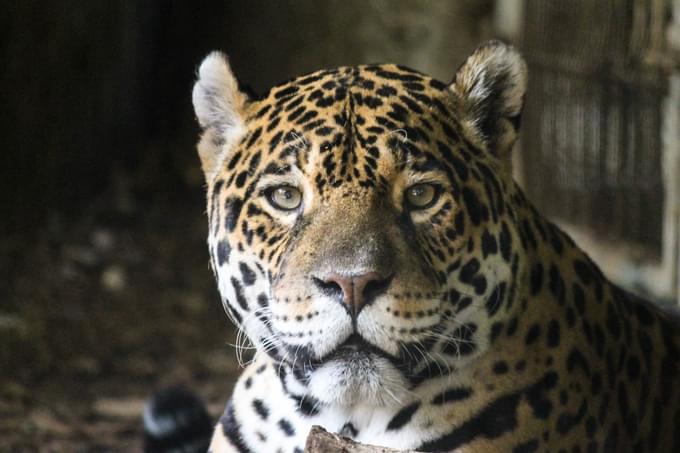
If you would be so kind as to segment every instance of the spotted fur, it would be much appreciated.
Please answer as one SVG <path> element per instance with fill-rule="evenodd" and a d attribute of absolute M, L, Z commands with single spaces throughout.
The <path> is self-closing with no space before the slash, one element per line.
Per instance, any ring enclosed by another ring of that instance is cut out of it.
<path fill-rule="evenodd" d="M 449 85 L 398 65 L 370 65 L 319 71 L 279 85 L 257 100 L 240 91 L 225 58 L 217 52 L 205 58 L 192 97 L 203 132 L 198 149 L 206 177 L 211 261 L 227 313 L 258 349 L 254 361 L 246 367 L 213 434 L 212 452 L 302 452 L 309 428 L 315 424 L 369 444 L 431 452 L 456 451 L 569 452 L 680 451 L 680 397 L 678 324 L 660 310 L 611 284 L 570 238 L 536 211 L 512 179 L 510 161 L 519 123 L 526 82 L 526 64 L 513 48 L 493 41 L 476 50 Z M 302 201 L 294 210 L 278 210 L 270 195 L 281 186 L 298 190 Z M 405 194 L 419 184 L 434 189 L 431 205 L 410 207 Z"/>

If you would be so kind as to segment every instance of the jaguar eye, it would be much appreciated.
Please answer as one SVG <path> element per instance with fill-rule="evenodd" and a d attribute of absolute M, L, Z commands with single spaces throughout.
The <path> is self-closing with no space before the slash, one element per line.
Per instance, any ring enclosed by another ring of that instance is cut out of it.
<path fill-rule="evenodd" d="M 438 197 L 438 188 L 432 184 L 422 183 L 411 186 L 407 189 L 405 196 L 407 204 L 412 210 L 428 208 L 433 205 L 436 201 Z"/>
<path fill-rule="evenodd" d="M 300 205 L 302 201 L 302 194 L 300 190 L 291 186 L 284 185 L 271 188 L 267 190 L 266 195 L 268 200 L 272 206 L 280 210 L 289 211 L 297 209 Z"/>

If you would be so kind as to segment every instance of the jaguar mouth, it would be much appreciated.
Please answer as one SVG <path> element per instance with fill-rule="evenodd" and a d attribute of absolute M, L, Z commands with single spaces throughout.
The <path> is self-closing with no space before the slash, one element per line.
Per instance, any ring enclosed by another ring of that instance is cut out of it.
<path fill-rule="evenodd" d="M 349 362 L 366 357 L 382 357 L 392 361 L 395 359 L 378 347 L 371 344 L 357 333 L 352 333 L 346 340 L 325 356 L 312 362 L 312 366 L 320 366 L 332 360 Z"/>
<path fill-rule="evenodd" d="M 357 333 L 353 333 L 337 348 L 335 352 L 341 352 L 343 351 L 354 352 L 371 347 L 371 345 L 367 342 Z"/>

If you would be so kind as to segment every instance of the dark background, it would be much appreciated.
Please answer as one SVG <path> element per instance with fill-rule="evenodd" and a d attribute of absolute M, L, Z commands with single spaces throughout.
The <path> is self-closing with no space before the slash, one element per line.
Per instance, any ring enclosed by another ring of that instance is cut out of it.
<path fill-rule="evenodd" d="M 140 415 L 146 396 L 161 386 L 182 382 L 197 390 L 207 401 L 213 416 L 220 412 L 239 370 L 233 350 L 234 333 L 222 309 L 208 265 L 203 181 L 195 148 L 198 132 L 191 106 L 191 89 L 197 65 L 211 49 L 226 51 L 237 78 L 260 94 L 279 81 L 324 67 L 386 61 L 405 64 L 448 82 L 467 55 L 484 40 L 499 36 L 513 40 L 527 56 L 531 73 L 524 129 L 533 132 L 524 138 L 520 157 L 529 194 L 551 213 L 643 248 L 646 255 L 657 259 L 664 252 L 661 237 L 663 194 L 659 146 L 666 88 L 664 71 L 640 58 L 655 40 L 648 24 L 659 23 L 633 0 L 547 2 L 526 0 L 525 21 L 516 25 L 492 0 L 179 1 L 169 0 L 89 2 L 74 0 L 40 2 L 4 0 L 0 6 L 0 306 L 0 449 L 76 451 L 126 450 L 139 446 Z M 601 142 L 588 135 L 584 146 L 562 132 L 593 122 L 576 114 L 585 108 L 598 114 L 607 137 L 613 137 L 604 153 L 585 145 Z M 627 146 L 630 131 L 634 129 L 637 142 Z M 610 122 L 620 129 L 606 131 Z"/>

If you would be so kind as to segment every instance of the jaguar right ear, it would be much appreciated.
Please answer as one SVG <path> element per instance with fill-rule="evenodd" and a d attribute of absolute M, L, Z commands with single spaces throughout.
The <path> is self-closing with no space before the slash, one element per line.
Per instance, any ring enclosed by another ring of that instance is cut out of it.
<path fill-rule="evenodd" d="M 216 51 L 208 55 L 201 64 L 198 71 L 198 78 L 193 88 L 192 99 L 196 116 L 203 132 L 198 147 L 199 156 L 206 181 L 211 181 L 221 166 L 226 156 L 246 131 L 243 112 L 249 100 L 248 96 L 239 89 L 238 83 L 231 70 L 225 55 Z"/>
<path fill-rule="evenodd" d="M 454 94 L 462 117 L 462 124 L 475 135 L 480 138 L 483 145 L 495 156 L 510 165 L 510 156 L 513 145 L 517 139 L 520 119 L 527 82 L 527 67 L 525 61 L 516 49 L 511 46 L 498 41 L 489 41 L 478 48 L 459 69 L 450 88 Z"/>

